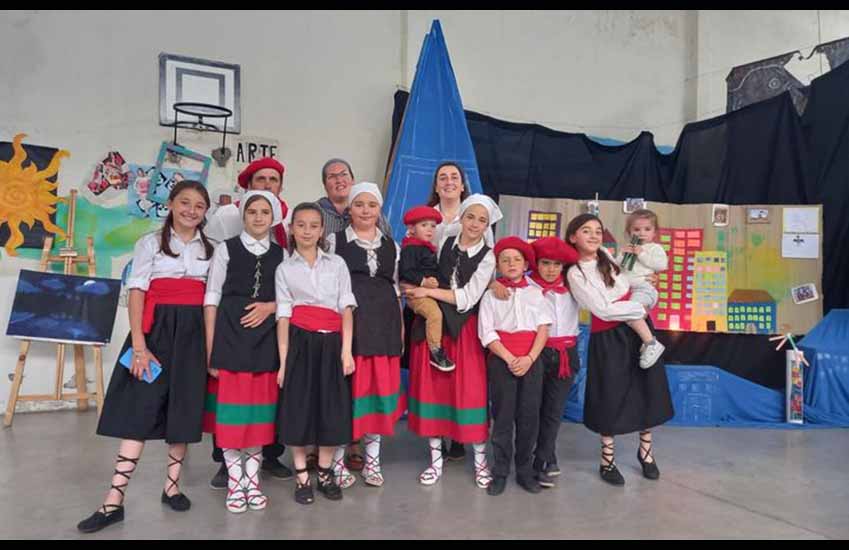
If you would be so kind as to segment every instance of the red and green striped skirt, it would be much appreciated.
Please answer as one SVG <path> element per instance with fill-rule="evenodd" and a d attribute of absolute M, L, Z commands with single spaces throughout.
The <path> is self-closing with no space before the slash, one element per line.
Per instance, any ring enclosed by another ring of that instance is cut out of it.
<path fill-rule="evenodd" d="M 411 343 L 410 356 L 410 385 L 408 427 L 415 434 L 425 437 L 449 437 L 461 443 L 485 443 L 488 435 L 487 383 L 485 355 L 477 334 L 477 314 L 467 319 L 455 341 L 443 330 L 443 348 L 447 356 L 455 362 L 457 368 L 450 372 L 443 372 L 430 365 L 428 344 L 425 340 Z M 414 322 L 421 322 L 420 317 Z"/>
<path fill-rule="evenodd" d="M 219 370 L 218 378 L 208 377 L 203 426 L 203 432 L 215 434 L 216 443 L 219 447 L 240 449 L 271 444 L 275 438 L 275 426 L 278 391 L 276 380 L 277 372 L 238 372 Z"/>
<path fill-rule="evenodd" d="M 401 392 L 400 367 L 400 356 L 354 356 L 355 370 L 352 377 L 353 413 L 353 439 L 357 440 L 367 433 L 383 435 L 393 435 L 395 423 L 400 419 L 407 407 L 405 394 Z"/>

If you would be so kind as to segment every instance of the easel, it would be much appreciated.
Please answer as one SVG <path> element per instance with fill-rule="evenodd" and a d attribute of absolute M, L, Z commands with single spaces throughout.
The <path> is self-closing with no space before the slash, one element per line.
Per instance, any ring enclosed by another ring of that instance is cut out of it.
<path fill-rule="evenodd" d="M 12 424 L 17 401 L 61 401 L 77 399 L 77 410 L 84 411 L 88 409 L 88 399 L 95 397 L 99 416 L 102 410 L 103 396 L 102 344 L 57 344 L 57 355 L 54 393 L 38 395 L 20 395 L 20 391 L 26 359 L 32 340 L 22 340 L 12 385 L 4 419 L 4 426 L 9 428 Z M 73 267 L 78 264 L 87 264 L 89 277 L 96 275 L 96 268 L 92 236 L 87 237 L 87 256 L 81 256 L 74 248 L 74 231 L 77 190 L 71 190 L 69 202 L 67 235 L 65 247 L 60 248 L 58 255 L 50 255 L 54 239 L 51 235 L 45 239 L 39 267 L 40 271 L 47 271 L 48 265 L 54 262 L 63 262 L 65 275 L 75 274 Z M 76 393 L 63 393 L 63 381 L 66 346 L 73 346 L 74 350 Z M 85 369 L 84 345 L 91 345 L 93 349 L 95 367 L 96 389 L 94 393 L 87 392 Z"/>

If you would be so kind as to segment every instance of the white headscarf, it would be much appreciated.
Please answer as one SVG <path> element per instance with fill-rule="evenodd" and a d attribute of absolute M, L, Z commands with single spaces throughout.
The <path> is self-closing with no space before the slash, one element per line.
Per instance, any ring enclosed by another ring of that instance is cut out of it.
<path fill-rule="evenodd" d="M 382 194 L 379 188 L 376 184 L 369 182 L 362 182 L 352 186 L 348 199 L 348 205 L 350 206 L 355 198 L 360 194 L 365 192 L 374 196 L 377 200 L 381 208 L 384 202 Z"/>
<path fill-rule="evenodd" d="M 282 222 L 282 211 L 279 199 L 271 192 L 263 190 L 249 190 L 244 195 L 240 201 L 239 206 L 240 221 L 244 223 L 245 208 L 248 203 L 248 200 L 253 196 L 258 195 L 266 199 L 272 207 L 272 227 Z"/>
<path fill-rule="evenodd" d="M 498 222 L 503 218 L 503 214 L 497 204 L 489 197 L 483 194 L 472 194 L 465 199 L 461 204 L 460 209 L 460 217 L 470 206 L 478 204 L 482 206 L 488 211 L 489 223 L 490 226 Z"/>

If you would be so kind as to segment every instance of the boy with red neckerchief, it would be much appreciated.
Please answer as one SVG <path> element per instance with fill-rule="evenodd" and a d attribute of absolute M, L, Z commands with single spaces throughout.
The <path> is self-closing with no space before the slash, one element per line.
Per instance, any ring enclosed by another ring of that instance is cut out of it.
<path fill-rule="evenodd" d="M 517 237 L 506 237 L 497 242 L 494 250 L 497 260 L 497 269 L 501 276 L 497 281 L 513 291 L 507 300 L 497 300 L 489 290 L 480 301 L 478 332 L 480 341 L 490 352 L 487 361 L 488 385 L 492 416 L 492 434 L 490 439 L 495 459 L 492 482 L 487 489 L 488 494 L 495 496 L 503 493 L 514 452 L 514 427 L 516 432 L 515 462 L 517 483 L 530 493 L 539 493 L 541 489 L 533 469 L 532 452 L 538 436 L 543 375 L 540 356 L 548 340 L 549 328 L 553 321 L 551 310 L 538 286 L 529 284 L 525 274 L 529 267 L 535 269 L 535 255 L 532 246 Z"/>

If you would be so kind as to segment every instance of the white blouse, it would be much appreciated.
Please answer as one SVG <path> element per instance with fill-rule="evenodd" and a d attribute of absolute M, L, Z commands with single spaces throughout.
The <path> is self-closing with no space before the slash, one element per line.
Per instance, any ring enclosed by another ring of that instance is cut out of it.
<path fill-rule="evenodd" d="M 554 321 L 551 310 L 539 288 L 530 284 L 523 288 L 514 288 L 508 300 L 500 300 L 494 297 L 492 292 L 486 292 L 481 300 L 478 316 L 478 334 L 482 345 L 486 347 L 492 342 L 501 339 L 496 331 L 500 331 L 512 333 L 523 331 L 537 331 L 541 325 L 551 325 Z"/>
<path fill-rule="evenodd" d="M 218 306 L 220 302 L 222 289 L 227 277 L 227 270 L 229 263 L 229 251 L 225 242 L 221 242 L 216 248 L 212 258 L 209 273 L 204 300 L 204 306 L 211 305 Z M 249 252 L 255 256 L 259 256 L 267 252 L 270 247 L 270 239 L 267 235 L 264 239 L 257 240 L 243 230 L 239 236 L 241 241 Z M 284 260 L 287 254 L 284 248 Z"/>
<path fill-rule="evenodd" d="M 293 308 L 300 305 L 307 305 L 323 307 L 342 313 L 346 307 L 357 307 L 357 302 L 352 292 L 350 275 L 346 263 L 341 257 L 318 250 L 318 257 L 312 267 L 295 249 L 277 268 L 275 276 L 277 311 L 276 319 L 291 317 Z"/>
<path fill-rule="evenodd" d="M 554 292 L 544 292 L 543 295 L 547 306 L 553 319 L 549 332 L 549 337 L 572 336 L 577 336 L 579 332 L 579 306 L 571 292 L 559 294 Z M 532 279 L 528 278 L 530 285 L 540 288 Z"/>
<path fill-rule="evenodd" d="M 579 304 L 601 320 L 608 321 L 626 321 L 643 319 L 646 315 L 646 311 L 641 304 L 631 301 L 614 301 L 625 295 L 630 290 L 630 281 L 623 273 L 617 274 L 612 272 L 615 283 L 613 287 L 607 288 L 597 266 L 597 260 L 579 261 L 579 263 L 568 270 L 567 276 L 569 289 Z M 599 248 L 599 253 L 608 253 Z"/>
<path fill-rule="evenodd" d="M 374 277 L 378 269 L 378 263 L 376 250 L 381 246 L 383 235 L 384 235 L 380 229 L 376 229 L 375 239 L 370 241 L 360 238 L 350 224 L 345 230 L 345 234 L 348 242 L 354 241 L 355 244 L 366 251 L 368 265 L 371 277 Z M 393 277 L 396 296 L 400 296 L 400 291 L 398 269 L 400 254 L 400 248 L 397 243 L 393 240 L 394 245 L 396 250 Z M 336 245 L 336 234 L 334 233 L 327 236 L 326 240 L 329 253 L 335 253 Z"/>
<path fill-rule="evenodd" d="M 136 289 L 147 291 L 151 280 L 159 278 L 188 278 L 206 281 L 210 263 L 210 259 L 205 259 L 206 255 L 205 248 L 201 239 L 200 232 L 196 230 L 194 235 L 188 243 L 184 243 L 172 228 L 169 243 L 172 252 L 178 254 L 176 258 L 164 254 L 160 249 L 161 230 L 145 235 L 135 243 L 131 272 L 126 285 L 127 289 Z"/>
<path fill-rule="evenodd" d="M 459 313 L 464 313 L 472 309 L 480 300 L 494 276 L 496 261 L 493 251 L 490 249 L 485 255 L 479 264 L 475 272 L 465 286 L 458 288 L 456 265 L 449 284 L 455 295 L 456 307 Z M 484 238 L 467 250 L 459 244 L 459 235 L 453 245 L 462 251 L 465 249 L 470 258 L 474 256 L 485 246 Z M 442 238 L 437 249 L 437 257 L 441 256 L 443 245 L 450 235 L 446 235 Z"/>

